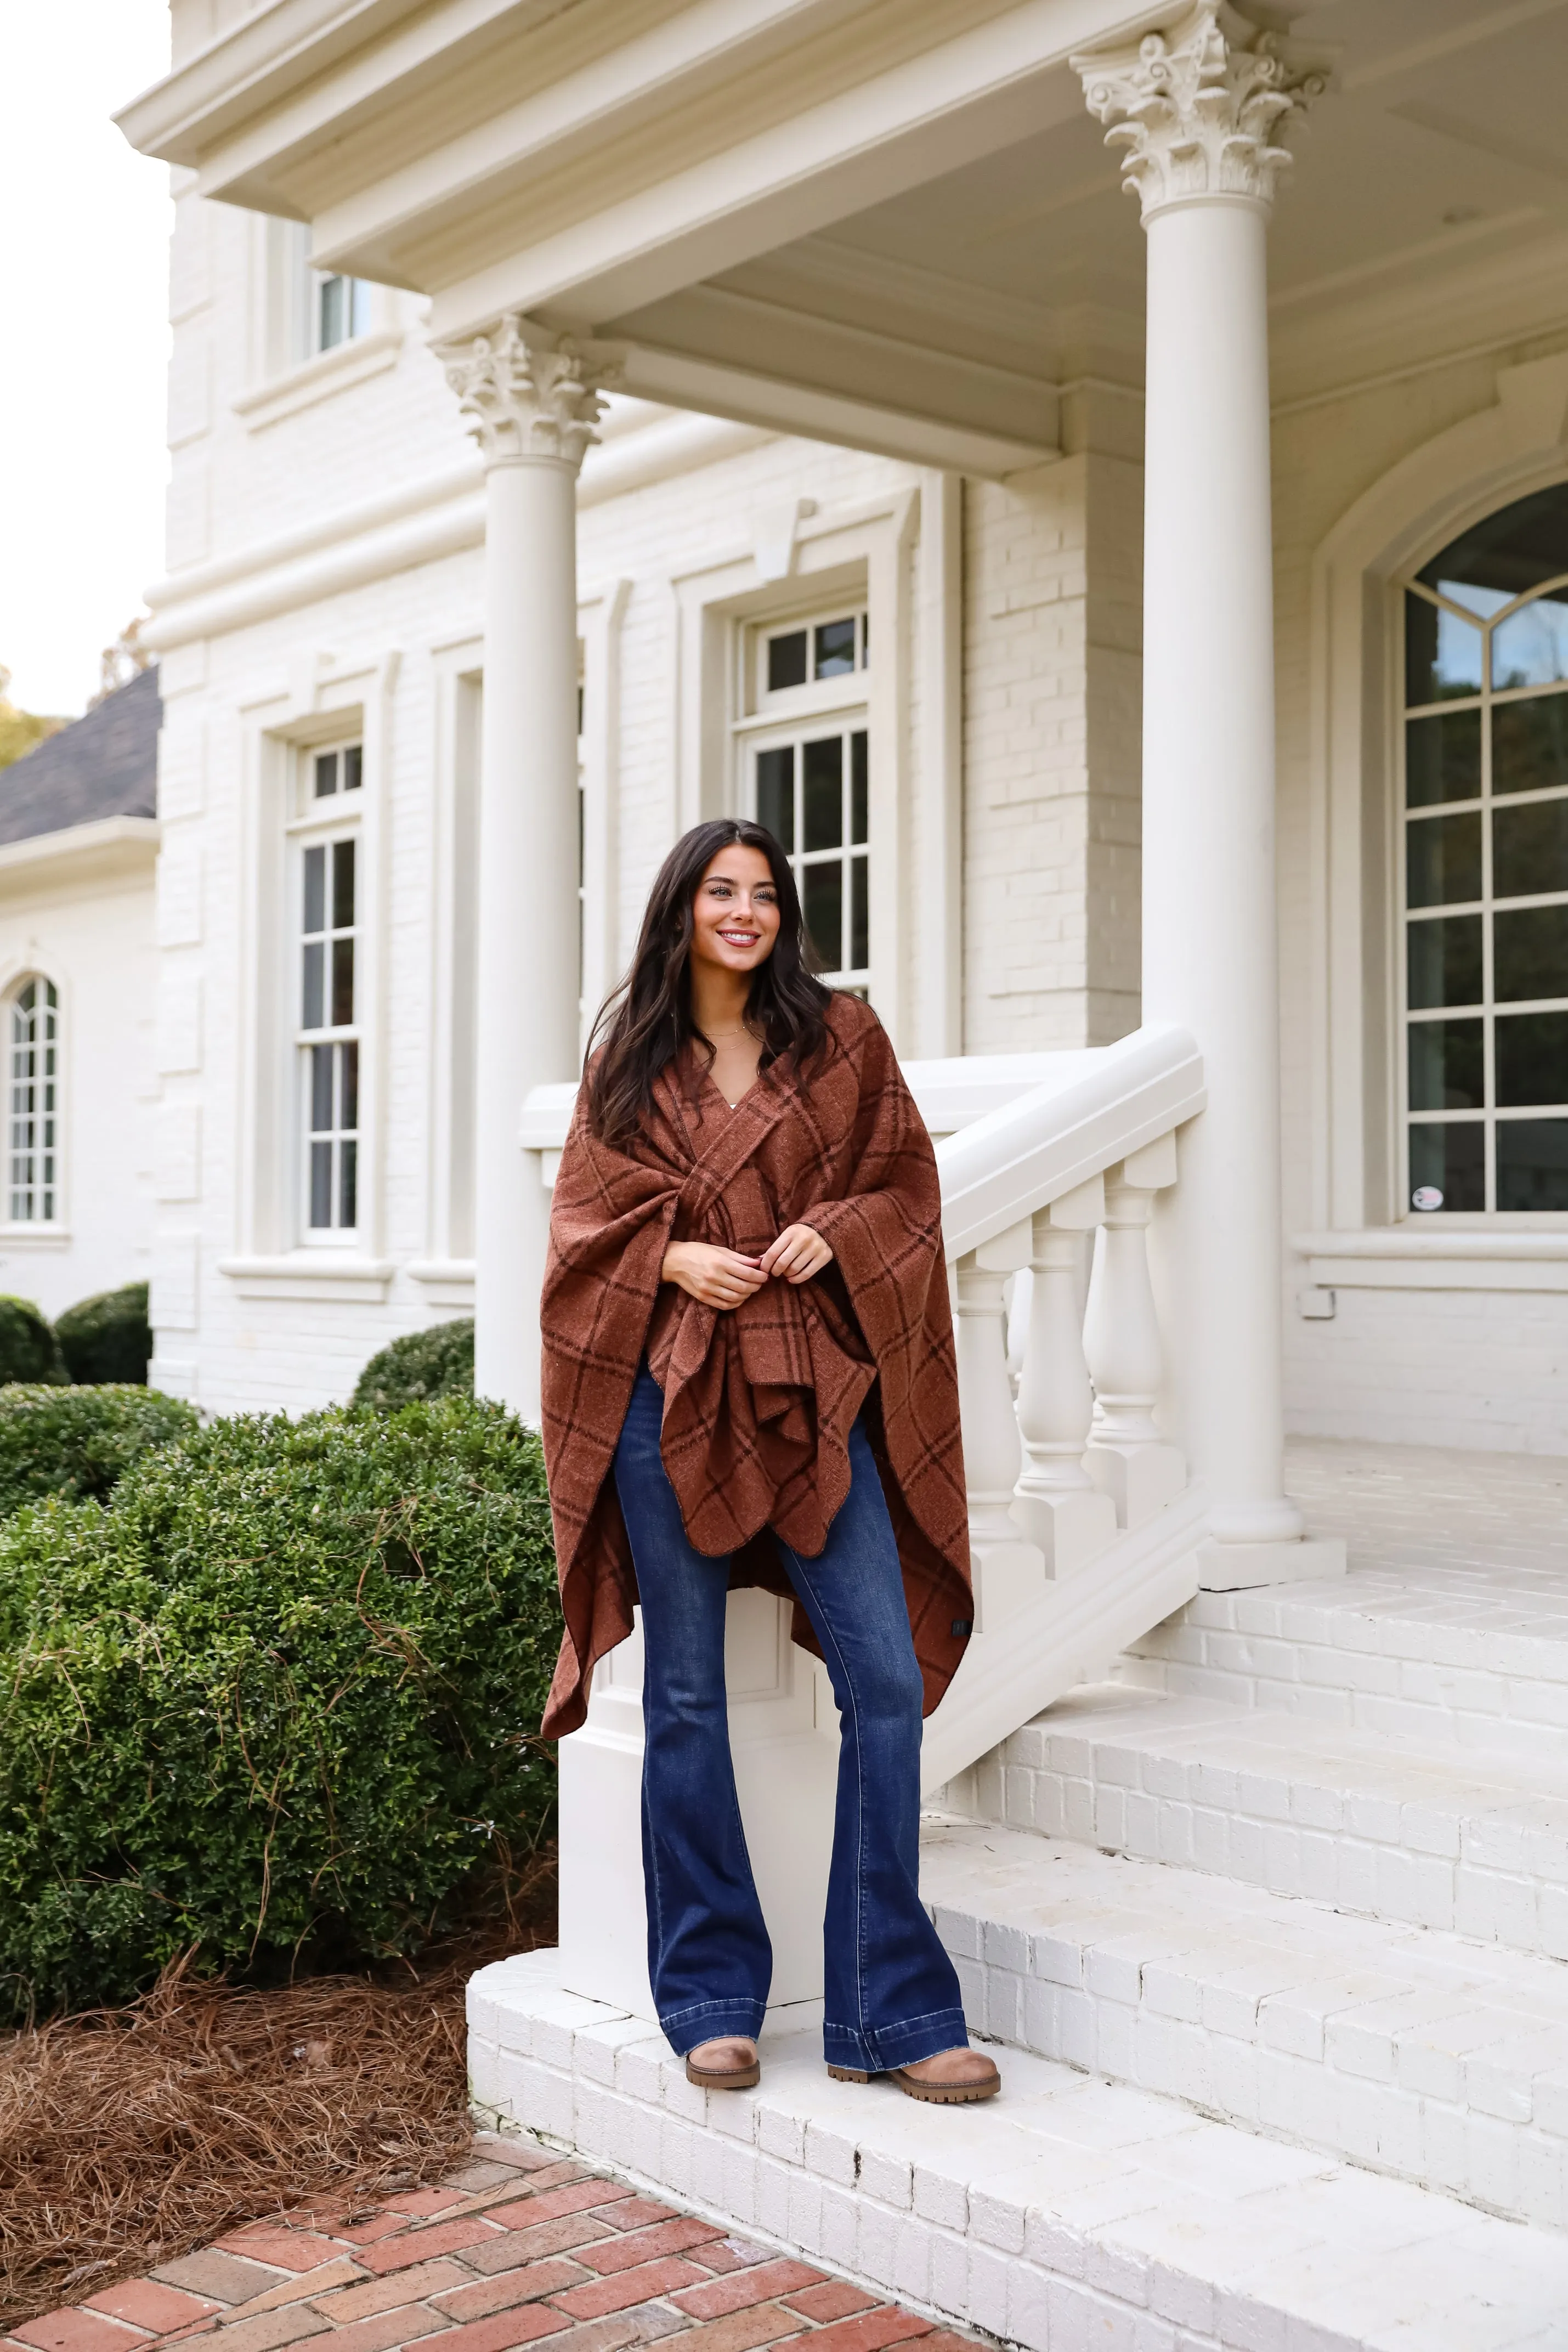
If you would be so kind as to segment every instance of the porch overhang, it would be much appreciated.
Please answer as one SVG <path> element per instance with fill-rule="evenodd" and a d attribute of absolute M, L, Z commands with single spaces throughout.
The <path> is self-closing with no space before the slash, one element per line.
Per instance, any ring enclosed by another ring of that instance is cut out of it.
<path fill-rule="evenodd" d="M 926 300 L 874 324 L 800 289 L 758 293 L 726 282 L 730 273 L 943 174 L 1083 118 L 1071 53 L 1179 16 L 1173 0 L 1131 8 L 1122 0 L 277 0 L 177 66 L 118 118 L 132 145 L 192 171 L 201 194 L 310 224 L 315 265 L 427 293 L 433 338 L 461 339 L 514 310 L 568 332 L 610 335 L 626 348 L 626 388 L 651 398 L 983 475 L 1007 475 L 1055 455 L 1059 422 L 1051 358 L 1029 332 L 976 337 L 972 321 Z"/>
<path fill-rule="evenodd" d="M 509 312 L 623 346 L 626 389 L 658 401 L 979 476 L 1009 476 L 1074 443 L 1060 401 L 1079 383 L 1137 392 L 1142 370 L 1142 243 L 1068 58 L 1182 18 L 1182 0 L 271 0 L 205 47 L 185 47 L 175 0 L 175 69 L 119 117 L 132 144 L 189 170 L 201 194 L 310 224 L 316 265 L 427 294 L 433 338 L 460 342 Z M 1338 92 L 1309 125 L 1292 192 L 1271 242 L 1275 398 L 1311 404 L 1349 383 L 1420 366 L 1472 341 L 1536 331 L 1568 255 L 1568 152 L 1554 94 L 1568 66 L 1565 1 L 1379 0 L 1235 0 L 1233 14 L 1338 49 Z"/>

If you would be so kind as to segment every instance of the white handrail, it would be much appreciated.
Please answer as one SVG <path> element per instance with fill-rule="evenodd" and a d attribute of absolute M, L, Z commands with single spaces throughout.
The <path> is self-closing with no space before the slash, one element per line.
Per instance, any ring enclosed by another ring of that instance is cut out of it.
<path fill-rule="evenodd" d="M 1195 1041 L 1184 1030 L 1164 1027 L 1141 1030 L 1106 1048 L 1061 1055 L 1053 1076 L 942 1139 L 936 1148 L 942 1179 L 945 1239 L 949 1257 L 956 1260 L 1195 1116 L 1205 1108 L 1202 1064 Z"/>

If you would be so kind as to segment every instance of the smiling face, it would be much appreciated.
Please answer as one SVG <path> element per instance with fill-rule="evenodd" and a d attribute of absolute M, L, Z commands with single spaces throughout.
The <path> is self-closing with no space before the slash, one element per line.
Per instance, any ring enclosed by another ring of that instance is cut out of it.
<path fill-rule="evenodd" d="M 693 899 L 693 932 L 690 951 L 693 961 L 736 974 L 751 973 L 767 960 L 779 936 L 780 919 L 778 893 L 768 857 L 757 848 L 737 844 L 726 846 L 707 864 Z"/>

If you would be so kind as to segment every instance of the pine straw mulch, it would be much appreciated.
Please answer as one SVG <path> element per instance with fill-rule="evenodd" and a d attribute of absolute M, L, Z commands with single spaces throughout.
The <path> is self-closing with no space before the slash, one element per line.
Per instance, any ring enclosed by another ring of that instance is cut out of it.
<path fill-rule="evenodd" d="M 395 1971 L 321 1977 L 267 1990 L 202 1980 L 176 1963 L 150 1992 L 127 2008 L 62 2017 L 0 2041 L 0 2331 L 190 2252 L 235 2226 L 326 2195 L 350 2204 L 437 2179 L 469 2146 L 463 1990 L 476 1966 L 553 1937 L 553 1874 L 544 1861 L 502 1919 Z"/>

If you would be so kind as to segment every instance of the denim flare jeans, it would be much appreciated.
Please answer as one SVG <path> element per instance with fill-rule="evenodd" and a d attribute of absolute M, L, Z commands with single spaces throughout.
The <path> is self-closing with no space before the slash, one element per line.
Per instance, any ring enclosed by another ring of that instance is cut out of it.
<path fill-rule="evenodd" d="M 835 1829 L 825 1916 L 825 2057 L 831 2063 L 879 2073 L 967 2042 L 957 1978 L 917 1893 L 922 1679 L 913 1648 L 895 1541 L 871 1447 L 858 1422 L 850 1439 L 852 1486 L 819 1559 L 804 1559 L 780 1541 L 777 1547 L 820 1642 L 840 1713 L 841 1735 Z M 639 1373 L 614 1458 L 614 1476 L 633 1555 L 643 1616 L 645 1749 L 642 1816 L 651 1986 L 662 2027 L 677 2054 L 720 2035 L 758 2036 L 766 2007 L 773 1959 L 746 1846 L 729 1747 L 724 1659 L 728 1562 L 694 1551 L 659 1454 L 664 1395 L 644 1364 Z"/>

